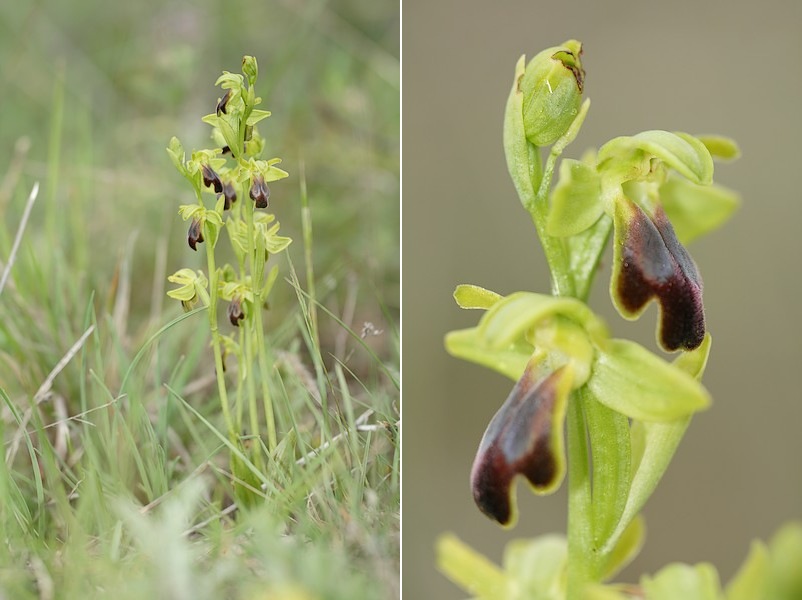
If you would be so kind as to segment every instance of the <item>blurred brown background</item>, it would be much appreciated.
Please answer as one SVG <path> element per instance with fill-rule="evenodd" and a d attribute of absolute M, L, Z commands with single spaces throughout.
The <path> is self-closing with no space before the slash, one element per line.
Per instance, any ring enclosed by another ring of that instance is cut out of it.
<path fill-rule="evenodd" d="M 586 92 L 593 104 L 580 136 L 564 155 L 572 157 L 615 136 L 656 128 L 731 135 L 741 144 L 743 156 L 737 163 L 717 165 L 716 180 L 741 192 L 743 205 L 730 224 L 689 247 L 703 274 L 708 322 L 715 341 L 705 381 L 715 400 L 713 409 L 695 419 L 668 472 L 646 509 L 648 535 L 642 555 L 618 579 L 631 581 L 672 561 L 713 561 L 726 582 L 746 555 L 751 538 L 768 538 L 783 521 L 802 517 L 802 401 L 798 379 L 802 373 L 799 312 L 802 199 L 798 182 L 802 118 L 800 114 L 802 5 L 788 1 L 703 2 L 684 0 L 667 3 L 615 1 L 570 3 L 510 1 L 491 4 L 474 0 L 406 0 L 403 13 L 403 267 L 403 386 L 404 402 L 403 584 L 405 598 L 462 598 L 466 596 L 435 570 L 433 546 L 437 534 L 451 530 L 498 562 L 504 545 L 511 538 L 565 530 L 565 489 L 550 497 L 535 498 L 522 485 L 518 490 L 521 519 L 513 532 L 502 531 L 475 509 L 468 488 L 469 469 L 483 430 L 513 384 L 485 368 L 455 360 L 444 352 L 442 339 L 446 331 L 474 324 L 479 314 L 459 311 L 450 296 L 456 284 L 469 281 L 505 294 L 516 290 L 549 291 L 548 276 L 534 229 L 519 203 L 505 166 L 501 140 L 503 110 L 517 58 L 576 37 L 585 46 Z M 623 321 L 612 309 L 608 297 L 609 257 L 596 283 L 592 302 L 618 337 L 632 337 L 654 349 L 655 307 L 635 324 Z"/>

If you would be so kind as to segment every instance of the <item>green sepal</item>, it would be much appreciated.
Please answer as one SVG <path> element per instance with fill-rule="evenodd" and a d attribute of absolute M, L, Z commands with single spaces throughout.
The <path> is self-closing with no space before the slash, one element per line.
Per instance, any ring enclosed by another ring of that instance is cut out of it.
<path fill-rule="evenodd" d="M 656 422 L 634 421 L 630 429 L 631 441 L 631 468 L 632 478 L 623 513 L 614 531 L 607 540 L 601 552 L 609 552 L 630 523 L 641 510 L 655 489 L 666 470 L 691 420 L 691 415 L 667 422 Z M 702 379 L 713 340 L 708 333 L 701 345 L 695 351 L 682 353 L 673 363 L 673 367 L 698 381 Z"/>
<path fill-rule="evenodd" d="M 593 367 L 593 375 L 588 383 L 590 389 L 599 401 L 614 410 L 636 420 L 666 422 L 686 417 L 709 406 L 711 401 L 709 394 L 700 383 L 691 376 L 634 342 L 615 339 L 608 342 L 597 354 Z"/>
<path fill-rule="evenodd" d="M 737 143 L 732 139 L 728 137 L 717 135 L 696 135 L 697 139 L 703 143 L 710 153 L 713 158 L 727 161 L 736 159 L 740 157 L 740 149 Z"/>
<path fill-rule="evenodd" d="M 223 225 L 222 221 L 219 217 L 219 214 L 215 211 L 209 211 L 206 219 L 203 222 L 205 240 L 210 244 L 211 248 L 214 248 L 219 238 L 219 232 Z M 217 219 L 211 218 L 213 219 L 207 218 L 212 214 L 217 215 Z"/>
<path fill-rule="evenodd" d="M 219 86 L 223 89 L 230 89 L 235 93 L 240 94 L 244 84 L 244 79 L 242 75 L 223 70 L 223 73 L 219 76 L 214 85 Z"/>
<path fill-rule="evenodd" d="M 644 544 L 646 531 L 645 519 L 639 515 L 633 519 L 618 540 L 610 553 L 605 557 L 601 579 L 606 580 L 610 579 L 626 566 L 638 555 Z"/>
<path fill-rule="evenodd" d="M 270 182 L 279 180 L 289 176 L 289 173 L 275 166 L 282 161 L 278 158 L 274 158 L 267 161 L 267 168 L 264 172 L 265 181 L 269 183 Z"/>
<path fill-rule="evenodd" d="M 507 577 L 507 599 L 512 600 L 564 600 L 566 596 L 566 582 L 564 574 L 568 558 L 567 540 L 561 535 L 552 534 L 540 536 L 534 539 L 510 541 L 505 548 L 503 561 L 505 573 Z"/>
<path fill-rule="evenodd" d="M 613 228 L 613 219 L 604 213 L 590 228 L 578 234 L 566 238 L 566 245 L 569 253 L 571 270 L 576 287 L 575 292 L 578 297 L 588 297 L 598 264 Z"/>
<path fill-rule="evenodd" d="M 769 542 L 772 570 L 770 589 L 765 598 L 789 600 L 802 598 L 802 569 L 799 568 L 802 563 L 802 522 L 794 521 L 786 524 L 778 530 Z"/>
<path fill-rule="evenodd" d="M 559 325 L 559 317 L 564 318 L 582 328 L 590 341 L 602 342 L 607 340 L 608 334 L 605 324 L 581 301 L 566 297 L 556 297 L 527 292 L 517 292 L 496 301 L 481 318 L 478 325 L 473 328 L 451 332 L 446 335 L 445 344 L 447 351 L 454 356 L 491 368 L 515 380 L 519 378 L 534 350 L 535 330 L 541 326 L 556 327 L 558 331 L 544 332 L 556 345 L 553 349 L 570 354 L 569 348 L 559 347 L 560 331 L 566 328 Z M 584 381 L 588 366 L 577 361 L 578 381 Z M 583 339 L 577 350 L 580 354 L 586 354 L 587 342 Z M 564 340 L 574 338 L 575 343 L 580 343 L 569 331 Z M 486 289 L 481 294 L 490 294 Z"/>
<path fill-rule="evenodd" d="M 589 389 L 585 388 L 577 393 L 584 395 L 586 400 L 583 404 L 592 458 L 592 510 L 591 519 L 595 547 L 602 548 L 613 533 L 624 511 L 630 485 L 631 451 L 629 419 L 624 415 L 609 408 L 595 399 Z"/>
<path fill-rule="evenodd" d="M 188 174 L 185 164 L 185 152 L 183 146 L 177 137 L 173 136 L 170 141 L 167 151 L 172 161 L 176 168 L 181 174 L 187 176 Z"/>
<path fill-rule="evenodd" d="M 533 347 L 531 343 L 521 340 L 502 350 L 488 348 L 477 336 L 477 328 L 450 331 L 445 337 L 445 347 L 452 356 L 490 368 L 513 380 L 519 379 L 527 364 L 533 352 Z"/>
<path fill-rule="evenodd" d="M 528 292 L 515 292 L 492 306 L 481 319 L 478 326 L 478 333 L 490 348 L 501 350 L 518 340 L 527 337 L 540 324 L 546 320 L 556 316 L 562 316 L 571 320 L 583 327 L 592 341 L 599 342 L 607 339 L 608 331 L 604 323 L 584 302 L 568 297 L 558 297 Z"/>
<path fill-rule="evenodd" d="M 282 251 L 288 247 L 293 240 L 289 237 L 277 235 L 280 225 L 277 221 L 272 226 L 268 227 L 262 224 L 257 224 L 257 230 L 261 235 L 264 245 L 265 250 L 270 254 L 276 254 Z"/>
<path fill-rule="evenodd" d="M 717 571 L 713 565 L 706 563 L 701 563 L 693 566 L 679 563 L 674 563 L 663 568 L 655 576 L 645 576 L 641 578 L 641 586 L 647 600 L 722 600 L 721 587 Z"/>
<path fill-rule="evenodd" d="M 254 175 L 259 174 L 263 177 L 266 183 L 279 180 L 288 177 L 288 173 L 275 165 L 282 163 L 281 158 L 274 158 L 267 160 L 258 160 L 251 158 L 248 162 L 246 167 L 240 175 L 240 181 L 250 180 Z"/>
<path fill-rule="evenodd" d="M 452 534 L 448 533 L 440 536 L 436 543 L 436 556 L 437 568 L 451 580 L 472 595 L 483 600 L 507 600 L 507 578 L 501 568 L 497 565 Z"/>
<path fill-rule="evenodd" d="M 753 541 L 747 558 L 729 583 L 726 588 L 726 600 L 754 600 L 758 598 L 781 598 L 782 596 L 767 595 L 771 567 L 768 549 L 764 543 L 759 541 Z M 787 598 L 792 596 L 785 596 Z"/>
<path fill-rule="evenodd" d="M 235 110 L 231 109 L 227 114 L 222 114 L 218 115 L 214 113 L 202 117 L 202 121 L 214 127 L 218 128 L 229 148 L 235 149 L 239 148 L 238 127 L 239 129 L 239 116 Z"/>
<path fill-rule="evenodd" d="M 582 600 L 632 600 L 632 596 L 628 592 L 632 586 L 625 584 L 619 584 L 605 585 L 592 583 L 585 586 L 583 590 Z"/>
<path fill-rule="evenodd" d="M 194 271 L 188 268 L 183 268 L 167 278 L 169 282 L 179 284 L 178 288 L 167 291 L 167 296 L 185 303 L 190 303 L 196 301 L 200 289 L 204 291 L 208 288 L 208 280 L 202 271 Z"/>
<path fill-rule="evenodd" d="M 600 179 L 594 167 L 579 161 L 565 158 L 560 165 L 559 174 L 559 181 L 553 193 L 547 223 L 547 231 L 549 235 L 557 237 L 573 236 L 591 227 L 603 213 L 603 207 L 600 197 Z"/>
<path fill-rule="evenodd" d="M 250 114 L 246 120 L 246 126 L 253 126 L 262 120 L 271 116 L 271 112 L 266 110 L 254 109 Z"/>
<path fill-rule="evenodd" d="M 469 284 L 459 284 L 455 290 L 453 296 L 458 305 L 464 309 L 479 309 L 486 310 L 502 299 L 502 296 L 494 292 L 481 287 Z"/>
<path fill-rule="evenodd" d="M 650 172 L 649 164 L 652 158 L 659 158 L 668 167 L 676 171 L 688 179 L 698 184 L 707 185 L 711 183 L 714 169 L 711 154 L 702 142 L 689 134 L 678 132 L 674 133 L 660 130 L 653 130 L 639 133 L 633 136 L 616 137 L 600 148 L 598 155 L 599 170 L 615 167 L 616 171 L 625 172 L 624 167 L 629 167 L 636 173 Z"/>
<path fill-rule="evenodd" d="M 732 216 L 739 204 L 739 198 L 736 193 L 722 186 L 717 185 L 701 186 L 678 177 L 670 177 L 660 188 L 660 198 L 665 211 L 674 228 L 680 242 L 684 245 L 716 229 Z"/>
<path fill-rule="evenodd" d="M 225 282 L 220 281 L 218 287 L 218 291 L 220 298 L 227 301 L 230 301 L 237 297 L 241 298 L 253 304 L 254 297 L 251 288 L 251 283 L 250 276 L 246 276 L 243 281 L 237 280 Z"/>
<path fill-rule="evenodd" d="M 526 139 L 523 120 L 523 93 L 520 86 L 526 67 L 526 58 L 523 54 L 516 64 L 512 88 L 506 105 L 503 129 L 503 142 L 508 170 L 523 206 L 531 213 L 535 200 L 535 186 L 539 185 L 541 174 L 540 170 L 541 164 L 539 155 L 530 159 L 530 144 Z"/>
<path fill-rule="evenodd" d="M 265 303 L 272 289 L 277 278 L 279 272 L 278 265 L 274 265 L 269 271 L 261 292 L 260 295 L 261 304 Z"/>

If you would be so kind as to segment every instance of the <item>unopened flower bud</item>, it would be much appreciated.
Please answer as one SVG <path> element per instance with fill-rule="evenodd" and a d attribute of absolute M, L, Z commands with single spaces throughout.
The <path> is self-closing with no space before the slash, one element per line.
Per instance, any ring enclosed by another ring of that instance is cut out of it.
<path fill-rule="evenodd" d="M 258 75 L 258 67 L 257 62 L 255 57 L 245 55 L 242 60 L 242 71 L 244 75 L 248 78 L 249 85 L 253 86 L 255 82 Z"/>
<path fill-rule="evenodd" d="M 253 175 L 252 183 L 249 194 L 250 198 L 255 201 L 256 208 L 264 208 L 268 207 L 269 201 L 270 191 L 262 175 L 260 174 Z"/>
<path fill-rule="evenodd" d="M 518 85 L 523 95 L 523 118 L 526 137 L 533 144 L 539 147 L 551 145 L 566 132 L 578 113 L 581 102 L 585 72 L 582 67 L 580 56 L 582 52 L 581 42 L 570 40 L 560 46 L 547 49 L 539 53 L 529 62 Z"/>

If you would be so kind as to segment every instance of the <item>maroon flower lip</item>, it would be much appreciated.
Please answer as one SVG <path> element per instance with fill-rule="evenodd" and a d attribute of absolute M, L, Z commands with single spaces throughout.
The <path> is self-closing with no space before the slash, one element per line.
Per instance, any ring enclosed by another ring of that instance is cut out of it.
<path fill-rule="evenodd" d="M 212 168 L 205 164 L 201 165 L 203 182 L 206 187 L 213 187 L 215 193 L 218 194 L 222 193 L 223 189 L 222 183 L 217 173 Z"/>
<path fill-rule="evenodd" d="M 615 302 L 620 311 L 627 317 L 636 317 L 653 298 L 660 304 L 659 342 L 666 351 L 693 350 L 702 343 L 705 333 L 705 323 L 702 296 L 702 279 L 694 262 L 686 250 L 678 240 L 671 224 L 661 206 L 657 206 L 653 220 L 635 203 L 625 198 L 618 202 L 616 209 L 616 264 L 612 289 Z"/>
<path fill-rule="evenodd" d="M 188 232 L 188 244 L 193 251 L 197 251 L 196 244 L 204 242 L 204 239 L 202 231 L 201 221 L 198 219 L 193 219 L 190 225 Z"/>
<path fill-rule="evenodd" d="M 269 204 L 270 191 L 262 175 L 256 174 L 253 178 L 249 194 L 250 198 L 255 201 L 255 208 L 267 208 Z"/>
<path fill-rule="evenodd" d="M 562 423 L 556 414 L 562 400 L 560 380 L 566 372 L 566 367 L 562 367 L 543 377 L 541 366 L 530 363 L 504 403 L 491 421 L 484 435 L 474 462 L 471 474 L 471 486 L 475 502 L 482 512 L 502 525 L 509 525 L 513 518 L 511 495 L 515 477 L 522 474 L 536 490 L 545 491 L 557 485 L 562 478 L 560 449 L 555 447 L 553 435 L 561 433 Z"/>

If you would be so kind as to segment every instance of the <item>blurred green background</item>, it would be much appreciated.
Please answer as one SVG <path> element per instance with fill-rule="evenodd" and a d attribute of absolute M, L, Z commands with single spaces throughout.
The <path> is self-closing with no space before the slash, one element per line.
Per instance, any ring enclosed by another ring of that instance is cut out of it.
<path fill-rule="evenodd" d="M 799 116 L 802 4 L 779 1 L 573 2 L 503 2 L 407 0 L 404 5 L 404 92 L 403 307 L 404 411 L 403 581 L 405 597 L 446 599 L 466 596 L 435 570 L 433 546 L 437 534 L 451 530 L 498 562 L 507 540 L 565 530 L 565 491 L 536 499 L 523 485 L 518 488 L 520 520 L 513 532 L 502 531 L 474 508 L 468 485 L 469 470 L 483 430 L 513 385 L 500 375 L 446 355 L 442 337 L 448 330 L 474 325 L 478 314 L 457 309 L 450 295 L 458 283 L 471 282 L 505 294 L 518 290 L 549 291 L 548 276 L 533 226 L 520 205 L 507 172 L 501 141 L 503 112 L 517 58 L 576 37 L 585 44 L 586 94 L 593 103 L 580 135 L 564 156 L 577 157 L 588 147 L 598 147 L 612 137 L 652 128 L 726 134 L 738 140 L 744 153 L 737 163 L 717 165 L 716 181 L 740 192 L 744 203 L 730 223 L 689 248 L 703 275 L 708 323 L 714 342 L 705 382 L 714 397 L 713 408 L 695 419 L 669 470 L 646 509 L 647 539 L 641 555 L 617 580 L 631 581 L 672 561 L 713 561 L 726 581 L 746 556 L 751 538 L 767 538 L 785 520 L 802 517 L 802 400 L 797 380 L 802 362 L 802 329 L 799 320 L 802 196 L 796 183 L 802 122 Z M 608 254 L 592 296 L 592 306 L 607 319 L 616 337 L 631 337 L 653 349 L 656 309 L 652 306 L 637 324 L 624 321 L 612 309 L 607 291 L 610 258 Z"/>

